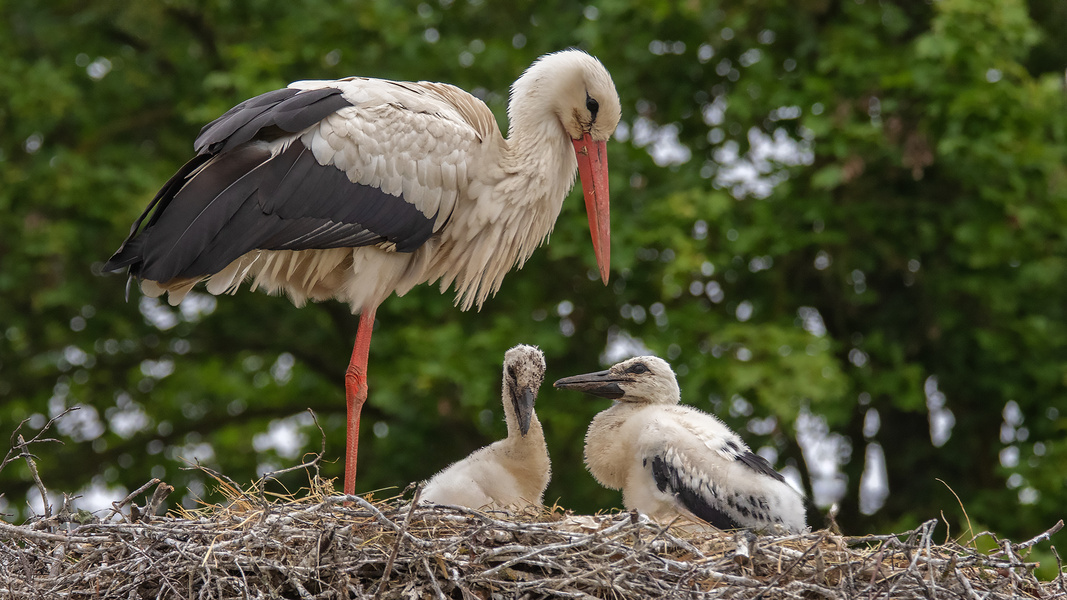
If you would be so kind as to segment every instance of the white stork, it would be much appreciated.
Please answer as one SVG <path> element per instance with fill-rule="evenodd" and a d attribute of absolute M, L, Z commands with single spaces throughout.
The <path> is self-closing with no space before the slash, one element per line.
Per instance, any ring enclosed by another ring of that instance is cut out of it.
<path fill-rule="evenodd" d="M 168 291 L 170 304 L 177 305 L 196 283 L 206 280 L 210 294 L 234 293 L 246 278 L 270 293 L 285 292 L 298 307 L 308 300 L 339 299 L 362 315 L 345 381 L 348 417 L 344 492 L 354 493 L 360 410 L 367 397 L 366 367 L 376 307 L 392 293 L 402 295 L 419 283 L 439 281 L 442 292 L 454 284 L 457 304 L 464 310 L 480 305 L 499 289 L 505 273 L 522 264 L 551 231 L 578 169 L 582 182 L 595 253 L 602 278 L 607 283 L 610 246 L 606 143 L 621 117 L 620 102 L 610 75 L 598 60 L 576 49 L 541 56 L 512 86 L 508 109 L 509 137 L 504 139 L 490 110 L 477 98 L 449 84 L 401 82 L 355 77 L 332 81 L 304 81 L 246 100 L 203 128 L 195 143 L 197 154 L 164 185 L 103 269 L 111 272 L 127 266 L 145 294 L 157 297 Z"/>
<path fill-rule="evenodd" d="M 422 501 L 479 508 L 505 509 L 509 507 L 540 506 L 550 478 L 550 460 L 542 429 L 534 410 L 537 393 L 543 380 L 546 368 L 543 354 L 537 347 L 519 344 L 506 352 L 503 371 L 502 400 L 508 436 L 480 449 L 436 474 L 425 486 L 420 496 Z"/>
<path fill-rule="evenodd" d="M 751 452 L 743 441 L 715 416 L 679 403 L 681 394 L 674 374 L 666 360 L 644 355 L 613 365 L 609 370 L 564 378 L 554 382 L 556 388 L 573 389 L 617 401 L 613 406 L 597 414 L 589 427 L 585 442 L 585 464 L 596 480 L 609 489 L 622 489 L 624 506 L 641 511 L 657 521 L 669 521 L 680 516 L 697 523 L 705 522 L 719 529 L 749 528 L 769 532 L 799 532 L 806 528 L 805 499 L 763 458 Z"/>

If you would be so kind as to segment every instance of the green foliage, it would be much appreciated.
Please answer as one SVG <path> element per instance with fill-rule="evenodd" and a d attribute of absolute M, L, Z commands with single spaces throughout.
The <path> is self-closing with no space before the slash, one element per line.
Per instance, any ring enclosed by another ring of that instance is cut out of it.
<path fill-rule="evenodd" d="M 686 402 L 721 415 L 756 447 L 768 447 L 807 478 L 811 465 L 796 441 L 798 416 L 809 409 L 845 440 L 840 524 L 851 532 L 909 527 L 943 512 L 962 532 L 964 516 L 942 479 L 958 494 L 971 518 L 1009 536 L 1031 536 L 1061 518 L 1067 458 L 1067 314 L 1067 114 L 1062 76 L 1067 53 L 1057 41 L 1067 16 L 1057 2 L 946 0 L 937 3 L 765 0 L 758 2 L 515 2 L 506 11 L 479 1 L 48 3 L 13 0 L 1 6 L 0 58 L 0 340 L 0 430 L 6 435 L 24 418 L 36 427 L 66 406 L 81 406 L 59 426 L 64 445 L 37 449 L 44 479 L 70 492 L 90 485 L 131 489 L 156 475 L 196 496 L 214 498 L 210 484 L 182 461 L 197 459 L 243 482 L 319 448 L 319 433 L 303 411 L 313 408 L 327 436 L 326 476 L 340 476 L 344 414 L 342 378 L 357 324 L 346 306 L 328 302 L 296 309 L 285 299 L 243 291 L 232 297 L 197 297 L 181 309 L 123 294 L 124 278 L 98 272 L 157 188 L 187 159 L 198 128 L 241 100 L 298 79 L 361 75 L 446 81 L 483 95 L 504 126 L 508 84 L 538 55 L 575 44 L 587 49 L 609 66 L 623 99 L 625 129 L 609 147 L 613 206 L 613 273 L 608 289 L 597 279 L 583 211 L 574 191 L 548 244 L 479 312 L 461 313 L 432 285 L 382 305 L 370 358 L 370 400 L 363 414 L 359 489 L 405 486 L 503 434 L 499 369 L 504 350 L 518 342 L 538 344 L 549 358 L 548 380 L 604 367 L 609 340 L 637 339 L 676 366 Z M 619 506 L 619 494 L 599 488 L 581 466 L 582 435 L 602 403 L 544 387 L 538 405 L 555 465 L 547 499 L 584 511 Z M 864 447 L 874 442 L 885 448 L 890 497 L 873 515 L 859 510 Z M 20 511 L 31 487 L 23 464 L 11 464 L 0 475 L 7 512 Z M 672 126 L 689 157 L 665 161 L 648 126 Z M 930 440 L 930 407 L 943 400 L 955 423 L 940 448 Z M 297 430 L 295 450 L 269 448 L 259 436 L 284 420 Z M 864 430 L 876 410 L 880 428 Z"/>

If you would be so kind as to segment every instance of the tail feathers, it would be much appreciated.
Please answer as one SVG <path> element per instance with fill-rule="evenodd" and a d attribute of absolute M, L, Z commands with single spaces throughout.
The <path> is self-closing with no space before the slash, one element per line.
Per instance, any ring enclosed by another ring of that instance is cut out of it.
<path fill-rule="evenodd" d="M 201 279 L 197 278 L 190 279 L 178 279 L 162 284 L 158 282 L 146 279 L 141 280 L 141 291 L 145 296 L 157 298 L 166 293 L 168 303 L 172 306 L 177 306 Z"/>
<path fill-rule="evenodd" d="M 143 252 L 144 240 L 142 236 L 131 238 L 126 240 L 109 260 L 102 267 L 102 272 L 114 272 L 126 267 L 130 267 L 130 272 L 131 276 L 136 276 L 139 271 L 138 267 L 143 259 Z"/>
<path fill-rule="evenodd" d="M 145 247 L 145 236 L 149 227 L 154 224 L 173 197 L 186 182 L 186 178 L 192 174 L 211 158 L 209 155 L 200 155 L 187 162 L 159 191 L 140 216 L 131 227 L 129 235 L 123 242 L 115 253 L 105 264 L 102 269 L 103 272 L 114 272 L 126 267 L 130 267 L 130 274 L 135 277 L 139 276 Z M 146 227 L 142 231 L 141 224 L 148 220 Z"/>

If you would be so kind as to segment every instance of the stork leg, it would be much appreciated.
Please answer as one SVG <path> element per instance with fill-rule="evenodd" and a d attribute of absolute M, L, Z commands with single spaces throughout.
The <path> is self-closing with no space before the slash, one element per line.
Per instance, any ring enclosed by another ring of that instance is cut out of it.
<path fill-rule="evenodd" d="M 344 493 L 348 495 L 354 494 L 357 459 L 360 412 L 367 398 L 367 366 L 370 342 L 374 325 L 376 306 L 362 309 L 352 356 L 345 375 L 347 410 L 347 424 Z"/>

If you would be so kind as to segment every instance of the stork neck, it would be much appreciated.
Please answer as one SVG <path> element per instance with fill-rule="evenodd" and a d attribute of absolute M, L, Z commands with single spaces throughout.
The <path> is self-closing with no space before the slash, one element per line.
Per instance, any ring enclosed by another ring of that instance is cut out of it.
<path fill-rule="evenodd" d="M 428 280 L 444 277 L 445 286 L 455 281 L 457 303 L 463 310 L 480 305 L 498 289 L 505 275 L 516 265 L 520 267 L 552 230 L 561 210 L 564 199 L 574 183 L 577 173 L 577 161 L 572 143 L 555 114 L 520 99 L 509 107 L 509 138 L 499 145 L 499 154 L 494 157 L 494 168 L 487 170 L 483 186 L 471 186 L 471 194 L 477 200 L 462 211 L 457 208 L 451 224 L 444 232 L 443 250 L 435 255 Z"/>
<path fill-rule="evenodd" d="M 508 172 L 519 175 L 530 182 L 549 187 L 547 197 L 561 205 L 562 201 L 573 185 L 576 177 L 577 164 L 572 141 L 564 129 L 558 115 L 540 106 L 535 95 L 531 98 L 516 99 L 510 111 L 512 118 L 509 125 L 507 163 L 505 168 Z"/>
<path fill-rule="evenodd" d="M 629 460 L 633 455 L 631 448 L 633 442 L 632 431 L 627 431 L 628 422 L 634 414 L 634 407 L 622 402 L 597 414 L 590 425 L 585 440 L 584 458 L 590 472 L 598 482 L 611 489 L 621 489 L 625 483 L 629 467 Z"/>

